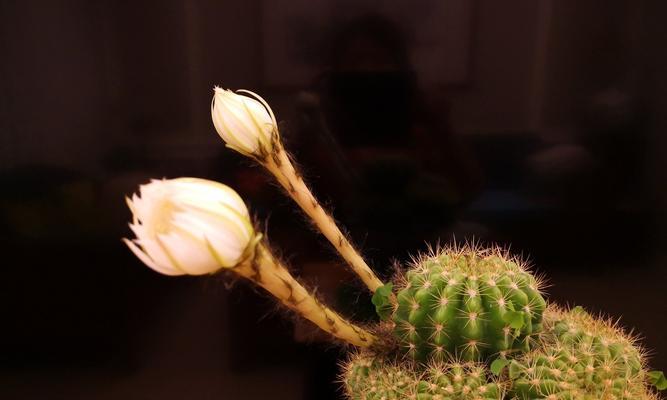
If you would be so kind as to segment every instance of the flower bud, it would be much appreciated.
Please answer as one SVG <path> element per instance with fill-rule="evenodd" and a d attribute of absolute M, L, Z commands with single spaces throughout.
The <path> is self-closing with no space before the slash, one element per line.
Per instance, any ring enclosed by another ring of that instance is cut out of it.
<path fill-rule="evenodd" d="M 222 268 L 234 267 L 242 260 L 248 247 L 254 242 L 255 234 L 246 206 L 238 194 L 230 188 L 217 182 L 194 178 L 153 180 L 149 183 L 140 186 L 139 195 L 135 194 L 127 202 L 133 214 L 133 222 L 129 225 L 136 236 L 134 240 L 123 239 L 136 256 L 148 266 L 158 272 L 168 275 L 200 275 L 214 272 Z"/>
<path fill-rule="evenodd" d="M 264 156 L 272 149 L 272 135 L 277 134 L 277 125 L 273 112 L 267 103 L 259 96 L 251 91 L 239 90 L 243 94 L 239 94 L 216 87 L 214 93 L 211 109 L 212 119 L 216 130 L 229 147 L 247 156 Z"/>

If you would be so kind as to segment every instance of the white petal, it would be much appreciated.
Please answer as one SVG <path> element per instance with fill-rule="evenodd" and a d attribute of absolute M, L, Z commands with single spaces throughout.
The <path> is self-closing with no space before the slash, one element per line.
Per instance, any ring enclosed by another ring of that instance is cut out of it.
<path fill-rule="evenodd" d="M 155 240 L 144 238 L 138 238 L 135 242 L 141 246 L 146 254 L 157 264 L 164 268 L 168 268 L 172 269 L 181 273 L 187 273 L 183 270 L 177 265 L 169 258 L 168 254 L 165 254 L 165 250 L 160 243 Z"/>
<path fill-rule="evenodd" d="M 269 126 L 273 126 L 273 121 L 270 115 L 264 106 L 256 100 L 249 97 L 243 96 L 245 105 L 246 105 L 257 121 L 259 123 L 264 127 Z"/>
<path fill-rule="evenodd" d="M 222 122 L 228 129 L 227 133 L 231 144 L 237 144 L 246 148 L 256 149 L 258 145 L 259 132 L 257 130 L 244 109 L 239 109 L 229 105 L 225 105 L 220 111 L 220 117 Z"/>
<path fill-rule="evenodd" d="M 238 241 L 228 240 L 222 234 L 205 238 L 214 252 L 216 257 L 223 263 L 222 267 L 230 268 L 236 266 L 240 260 L 246 246 L 241 248 Z"/>
<path fill-rule="evenodd" d="M 250 95 L 250 96 L 256 100 L 263 106 L 265 110 L 268 114 L 272 127 L 275 128 L 277 124 L 275 116 L 271 108 L 267 102 L 260 96 L 256 93 L 249 90 L 244 89 L 240 89 L 238 92 Z"/>
<path fill-rule="evenodd" d="M 258 142 L 257 138 L 259 134 L 252 124 L 239 96 L 230 91 L 219 92 L 217 90 L 214 98 L 212 110 L 212 118 L 216 129 L 225 142 L 238 148 L 248 153 L 253 153 L 257 151 Z"/>
<path fill-rule="evenodd" d="M 179 266 L 188 274 L 193 275 L 201 275 L 215 272 L 222 267 L 213 257 L 207 248 L 205 242 L 196 240 L 186 235 L 170 234 L 160 236 L 161 241 L 169 251 L 171 256 L 177 261 Z"/>
<path fill-rule="evenodd" d="M 167 275 L 173 276 L 182 275 L 183 273 L 167 266 L 162 266 L 156 263 L 133 242 L 123 237 L 123 241 L 130 249 L 144 264 L 157 272 Z"/>
<path fill-rule="evenodd" d="M 172 197 L 178 201 L 182 201 L 195 204 L 214 203 L 219 202 L 227 204 L 233 208 L 241 215 L 248 216 L 248 211 L 246 206 L 242 199 L 234 190 L 227 186 L 217 182 L 196 178 L 178 178 L 170 181 L 174 189 Z"/>
<path fill-rule="evenodd" d="M 235 210 L 220 203 L 215 203 L 201 207 L 193 205 L 184 208 L 185 212 L 202 221 L 206 221 L 207 224 L 215 226 L 215 231 L 223 231 L 227 232 L 234 237 L 236 241 L 243 242 L 238 245 L 245 247 L 250 239 L 254 231 L 249 219 L 239 215 Z"/>
<path fill-rule="evenodd" d="M 202 242 L 208 242 L 213 248 L 223 267 L 231 267 L 237 264 L 243 252 L 248 245 L 251 237 L 246 233 L 235 227 L 232 230 L 229 223 L 212 223 L 208 220 L 204 220 L 197 217 L 196 212 L 180 213 L 175 219 L 174 226 L 179 228 L 188 233 Z"/>

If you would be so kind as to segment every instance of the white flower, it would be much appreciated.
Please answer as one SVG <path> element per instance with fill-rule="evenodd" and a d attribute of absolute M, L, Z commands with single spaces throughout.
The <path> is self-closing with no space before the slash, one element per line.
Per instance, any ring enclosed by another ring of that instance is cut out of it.
<path fill-rule="evenodd" d="M 133 214 L 133 222 L 129 225 L 136 236 L 134 240 L 123 239 L 136 256 L 148 266 L 158 272 L 168 275 L 198 275 L 212 273 L 223 267 L 232 267 L 238 264 L 255 235 L 246 206 L 241 198 L 234 190 L 220 183 L 196 178 L 180 178 L 168 180 L 153 180 L 149 183 L 140 186 L 139 195 L 135 194 L 127 202 Z"/>
<path fill-rule="evenodd" d="M 272 135 L 277 134 L 277 127 L 274 115 L 270 107 L 258 94 L 245 90 L 239 90 L 242 94 L 235 93 L 215 86 L 211 109 L 212 119 L 216 130 L 229 147 L 247 156 L 262 156 L 272 149 Z"/>

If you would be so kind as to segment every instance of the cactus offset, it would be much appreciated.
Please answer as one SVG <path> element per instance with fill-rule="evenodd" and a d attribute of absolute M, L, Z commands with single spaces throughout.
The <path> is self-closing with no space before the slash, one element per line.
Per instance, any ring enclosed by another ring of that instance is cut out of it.
<path fill-rule="evenodd" d="M 545 331 L 540 348 L 511 363 L 509 367 L 509 378 L 513 381 L 512 392 L 520 399 L 544 398 L 549 399 L 589 399 L 616 400 L 634 400 L 655 399 L 654 395 L 647 388 L 644 356 L 642 350 L 636 346 L 633 339 L 608 320 L 594 318 L 579 307 L 566 312 L 550 306 L 545 315 Z"/>
<path fill-rule="evenodd" d="M 355 400 L 408 399 L 427 400 L 443 400 L 447 399 L 470 400 L 502 400 L 506 394 L 503 385 L 493 378 L 484 365 L 471 362 L 445 361 L 433 361 L 423 370 L 416 369 L 410 364 L 390 361 L 382 357 L 367 353 L 358 353 L 353 355 L 344 368 L 342 379 L 345 384 L 348 399 Z"/>
<path fill-rule="evenodd" d="M 397 305 L 394 309 L 392 319 L 395 324 L 393 332 L 403 353 L 413 359 L 423 362 L 433 359 L 445 359 L 449 354 L 468 361 L 487 360 L 490 356 L 529 351 L 531 336 L 541 331 L 542 314 L 546 304 L 540 293 L 540 283 L 520 263 L 496 249 L 481 250 L 469 247 L 461 249 L 452 248 L 419 260 L 398 283 Z"/>

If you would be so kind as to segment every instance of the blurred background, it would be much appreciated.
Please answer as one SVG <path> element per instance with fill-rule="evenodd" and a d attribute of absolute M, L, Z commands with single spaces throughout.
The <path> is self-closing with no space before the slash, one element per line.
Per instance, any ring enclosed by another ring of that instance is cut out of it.
<path fill-rule="evenodd" d="M 301 163 L 306 177 L 384 279 L 428 244 L 470 240 L 499 244 L 526 258 L 550 279 L 549 299 L 607 313 L 642 335 L 654 369 L 667 369 L 667 292 L 667 23 L 667 2 L 646 0 L 470 0 L 362 1 L 340 0 L 266 0 L 0 1 L 0 238 L 3 272 L 0 282 L 0 397 L 4 399 L 341 399 L 336 377 L 341 351 L 324 341 L 310 326 L 278 311 L 268 296 L 228 277 L 172 278 L 158 275 L 141 264 L 121 243 L 130 217 L 123 198 L 151 178 L 197 176 L 224 181 L 239 191 L 266 227 L 270 239 L 298 275 L 340 311 L 362 322 L 372 318 L 368 295 L 264 172 L 224 147 L 209 119 L 213 85 L 258 91 L 273 107 L 288 147 Z"/>

